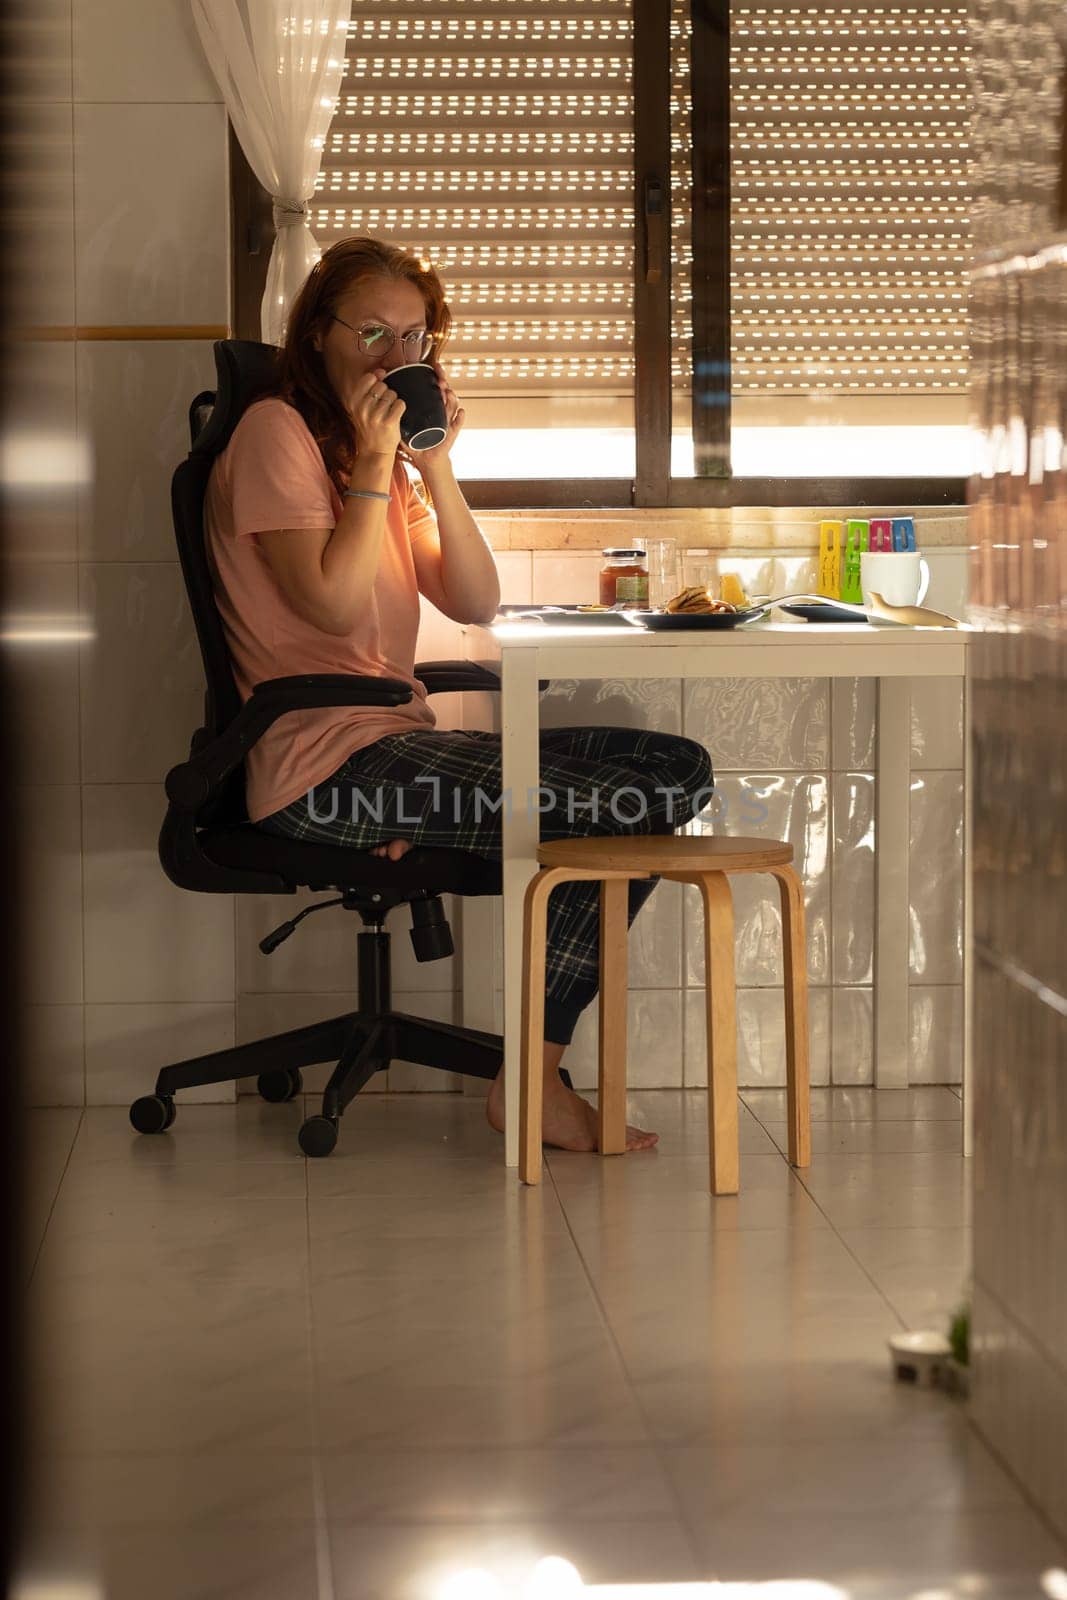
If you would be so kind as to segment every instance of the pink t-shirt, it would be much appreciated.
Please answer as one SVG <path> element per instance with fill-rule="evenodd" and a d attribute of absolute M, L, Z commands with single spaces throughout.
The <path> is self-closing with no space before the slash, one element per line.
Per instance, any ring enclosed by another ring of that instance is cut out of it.
<path fill-rule="evenodd" d="M 216 596 L 242 701 L 265 679 L 313 673 L 356 673 L 402 679 L 413 687 L 413 700 L 397 707 L 339 707 L 293 712 L 281 716 L 250 751 L 245 765 L 248 816 L 255 822 L 282 808 L 331 776 L 349 755 L 388 734 L 435 726 L 424 686 L 413 676 L 420 607 L 412 544 L 437 530 L 435 518 L 417 495 L 401 460 L 396 463 L 379 566 L 368 608 L 348 636 L 333 636 L 300 617 L 286 599 L 268 564 L 256 535 L 267 530 L 333 528 L 342 514 L 342 502 L 327 473 L 314 437 L 298 411 L 280 398 L 268 398 L 250 405 L 211 471 L 205 503 L 205 528 Z"/>

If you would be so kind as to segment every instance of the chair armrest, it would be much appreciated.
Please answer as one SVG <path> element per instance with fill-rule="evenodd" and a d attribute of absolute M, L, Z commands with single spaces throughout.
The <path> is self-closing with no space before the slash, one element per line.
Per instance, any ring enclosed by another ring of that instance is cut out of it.
<path fill-rule="evenodd" d="M 195 750 L 186 761 L 169 771 L 165 785 L 169 801 L 180 809 L 195 812 L 220 788 L 223 782 L 243 760 L 248 751 L 279 717 L 291 711 L 341 706 L 396 706 L 412 700 L 413 692 L 407 683 L 389 678 L 352 674 L 314 674 L 267 680 L 259 684 L 224 731 Z"/>
<path fill-rule="evenodd" d="M 424 685 L 428 694 L 482 690 L 489 691 L 500 691 L 500 675 L 494 668 L 484 664 L 463 660 L 442 660 L 417 663 L 413 673 Z"/>
<path fill-rule="evenodd" d="M 428 695 L 442 692 L 499 691 L 501 686 L 499 669 L 494 665 L 461 660 L 428 661 L 415 666 L 414 674 L 424 685 Z M 539 688 L 542 692 L 549 686 L 550 680 L 539 680 Z"/>

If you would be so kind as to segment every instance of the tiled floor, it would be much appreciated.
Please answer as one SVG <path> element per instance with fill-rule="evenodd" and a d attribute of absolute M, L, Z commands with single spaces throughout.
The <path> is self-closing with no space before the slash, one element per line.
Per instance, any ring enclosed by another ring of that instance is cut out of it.
<path fill-rule="evenodd" d="M 431 1095 L 367 1097 L 350 1110 L 334 1157 L 308 1165 L 295 1148 L 301 1106 L 182 1107 L 171 1135 L 139 1140 L 121 1110 L 33 1113 L 33 1321 L 43 1502 L 33 1572 L 101 1581 L 62 1593 L 126 1600 L 436 1600 L 449 1573 L 472 1567 L 498 1574 L 499 1587 L 454 1587 L 448 1600 L 518 1599 L 541 1557 L 566 1556 L 590 1587 L 615 1583 L 648 1600 L 698 1580 L 822 1579 L 825 1597 L 1040 1596 L 1039 1575 L 1065 1556 L 969 1427 L 960 1402 L 891 1384 L 884 1338 L 902 1325 L 940 1325 L 962 1289 L 968 1245 L 967 1171 L 959 1152 L 960 1099 L 946 1088 L 816 1090 L 813 1165 L 798 1175 L 784 1162 L 784 1097 L 775 1090 L 744 1094 L 741 1196 L 715 1200 L 707 1194 L 704 1094 L 635 1093 L 630 1109 L 663 1136 L 656 1152 L 608 1160 L 550 1152 L 541 1188 L 520 1187 L 476 1099 Z"/>

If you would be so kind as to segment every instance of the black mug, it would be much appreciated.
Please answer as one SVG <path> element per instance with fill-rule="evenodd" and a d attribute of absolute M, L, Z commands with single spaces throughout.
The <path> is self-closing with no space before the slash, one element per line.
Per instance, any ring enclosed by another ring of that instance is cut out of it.
<path fill-rule="evenodd" d="M 438 446 L 447 436 L 448 427 L 444 401 L 436 371 L 426 363 L 412 363 L 388 371 L 382 382 L 406 402 L 400 421 L 401 437 L 408 449 L 414 453 Z"/>

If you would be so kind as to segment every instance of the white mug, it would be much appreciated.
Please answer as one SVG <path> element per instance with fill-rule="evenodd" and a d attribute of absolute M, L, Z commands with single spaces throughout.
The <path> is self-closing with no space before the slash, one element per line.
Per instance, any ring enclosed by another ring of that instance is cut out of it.
<path fill-rule="evenodd" d="M 861 584 L 865 606 L 871 605 L 871 592 L 876 592 L 889 604 L 902 606 L 922 604 L 928 590 L 930 578 L 929 568 L 924 558 L 916 552 L 874 552 L 861 553 Z"/>

